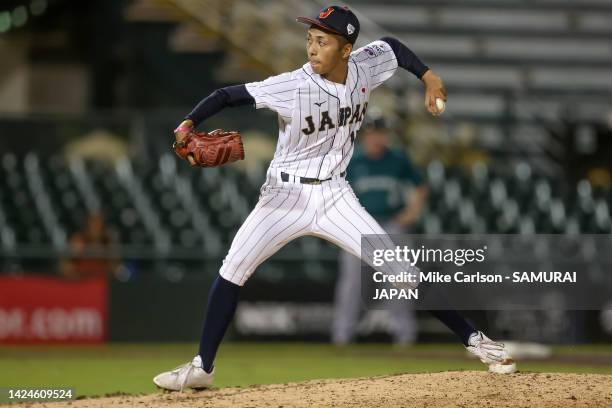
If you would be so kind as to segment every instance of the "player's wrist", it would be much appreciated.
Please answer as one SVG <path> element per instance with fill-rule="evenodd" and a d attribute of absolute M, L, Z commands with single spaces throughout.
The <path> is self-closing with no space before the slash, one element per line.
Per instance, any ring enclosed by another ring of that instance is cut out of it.
<path fill-rule="evenodd" d="M 179 125 L 175 130 L 174 133 L 189 132 L 193 131 L 194 125 L 193 120 L 187 119 L 182 122 Z"/>
<path fill-rule="evenodd" d="M 432 70 L 428 67 L 426 67 L 422 72 L 420 76 L 417 77 L 422 81 L 425 81 L 426 77 L 427 76 L 432 73 Z"/>
<path fill-rule="evenodd" d="M 430 82 L 428 81 L 436 80 L 437 78 L 437 77 L 433 72 L 431 69 L 428 69 L 421 77 L 420 79 L 425 83 Z"/>

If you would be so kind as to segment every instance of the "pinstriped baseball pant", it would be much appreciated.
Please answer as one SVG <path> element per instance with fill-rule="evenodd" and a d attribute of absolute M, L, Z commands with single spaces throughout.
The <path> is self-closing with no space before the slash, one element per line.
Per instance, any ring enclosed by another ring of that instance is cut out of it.
<path fill-rule="evenodd" d="M 349 184 L 344 178 L 338 177 L 314 185 L 297 183 L 292 176 L 288 182 L 281 181 L 280 174 L 272 173 L 262 187 L 259 201 L 236 234 L 219 272 L 223 278 L 241 286 L 246 282 L 260 264 L 293 239 L 306 235 L 318 236 L 333 243 L 357 257 L 362 257 L 361 236 L 367 234 L 376 234 L 380 236 L 364 239 L 364 248 L 394 248 L 395 246 L 377 221 L 362 207 Z M 376 269 L 386 273 L 398 273 L 400 265 L 385 264 Z M 371 250 L 365 249 L 363 259 L 371 265 Z"/>

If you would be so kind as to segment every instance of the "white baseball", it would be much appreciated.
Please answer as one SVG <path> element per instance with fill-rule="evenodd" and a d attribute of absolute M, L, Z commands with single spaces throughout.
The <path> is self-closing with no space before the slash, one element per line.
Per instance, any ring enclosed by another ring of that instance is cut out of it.
<path fill-rule="evenodd" d="M 436 106 L 440 114 L 444 112 L 445 110 L 445 104 L 444 100 L 440 98 L 436 98 Z"/>

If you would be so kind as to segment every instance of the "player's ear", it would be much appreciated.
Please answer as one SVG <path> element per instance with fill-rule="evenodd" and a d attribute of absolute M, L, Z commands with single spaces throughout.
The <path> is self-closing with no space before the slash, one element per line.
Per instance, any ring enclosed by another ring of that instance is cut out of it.
<path fill-rule="evenodd" d="M 347 42 L 343 47 L 342 50 L 342 56 L 344 59 L 348 59 L 348 56 L 349 58 L 351 51 L 352 53 L 353 46 L 352 44 Z"/>

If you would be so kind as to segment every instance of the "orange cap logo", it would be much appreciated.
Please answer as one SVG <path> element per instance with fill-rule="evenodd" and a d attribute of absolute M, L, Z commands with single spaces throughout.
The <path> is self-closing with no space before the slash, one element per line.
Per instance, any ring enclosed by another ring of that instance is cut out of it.
<path fill-rule="evenodd" d="M 323 11 L 319 14 L 319 18 L 322 19 L 324 19 L 328 17 L 334 10 L 332 7 L 329 7 L 327 10 Z"/>

